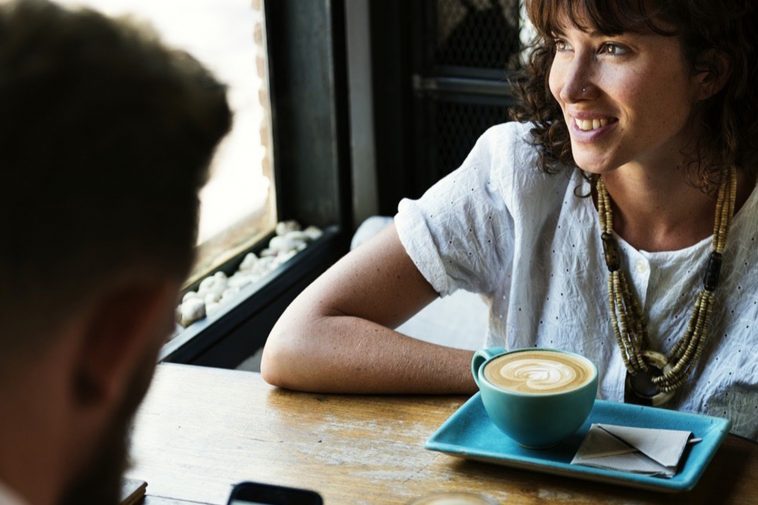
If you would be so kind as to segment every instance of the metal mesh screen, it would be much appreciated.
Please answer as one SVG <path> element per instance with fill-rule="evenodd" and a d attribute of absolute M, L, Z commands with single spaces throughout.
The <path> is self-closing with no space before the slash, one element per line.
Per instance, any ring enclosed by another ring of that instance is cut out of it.
<path fill-rule="evenodd" d="M 520 51 L 519 26 L 519 0 L 419 0 L 416 12 L 417 29 L 412 40 L 415 45 L 414 114 L 413 170 L 409 177 L 409 193 L 417 197 L 438 180 L 460 166 L 481 134 L 492 125 L 506 121 L 508 117 L 508 106 L 512 99 L 508 93 L 505 81 L 509 69 L 517 63 Z"/>
<path fill-rule="evenodd" d="M 519 51 L 519 0 L 436 0 L 436 30 L 431 41 L 435 46 L 434 56 L 435 64 L 442 65 L 495 69 L 502 69 L 513 62 Z"/>
<path fill-rule="evenodd" d="M 435 109 L 432 126 L 435 131 L 434 165 L 437 171 L 436 177 L 440 178 L 460 166 L 481 134 L 491 126 L 506 120 L 506 108 L 503 104 L 471 103 L 452 101 L 435 100 L 432 105 Z"/>

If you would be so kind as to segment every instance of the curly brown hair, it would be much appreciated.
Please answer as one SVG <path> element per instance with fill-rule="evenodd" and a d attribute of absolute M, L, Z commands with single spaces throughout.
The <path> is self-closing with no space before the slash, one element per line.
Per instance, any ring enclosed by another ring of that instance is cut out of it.
<path fill-rule="evenodd" d="M 722 89 L 716 94 L 700 103 L 695 115 L 700 133 L 686 152 L 692 182 L 706 191 L 711 188 L 726 166 L 736 166 L 754 179 L 758 160 L 758 96 L 755 86 L 758 81 L 758 49 L 758 4 L 752 0 L 679 0 L 671 1 L 649 0 L 527 0 L 527 13 L 537 32 L 522 79 L 514 84 L 518 103 L 511 112 L 515 120 L 533 122 L 534 143 L 540 150 L 540 168 L 550 173 L 558 172 L 563 166 L 574 166 L 568 130 L 559 106 L 549 90 L 548 78 L 555 51 L 554 36 L 563 20 L 568 19 L 581 28 L 592 28 L 612 37 L 626 31 L 648 30 L 662 35 L 679 37 L 687 60 L 693 72 L 708 72 L 712 79 L 720 78 L 720 69 L 713 55 L 721 55 L 728 63 L 730 72 Z"/>

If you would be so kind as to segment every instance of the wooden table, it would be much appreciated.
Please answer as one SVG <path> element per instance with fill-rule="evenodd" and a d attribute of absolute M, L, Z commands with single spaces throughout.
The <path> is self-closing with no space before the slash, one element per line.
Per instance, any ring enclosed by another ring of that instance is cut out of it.
<path fill-rule="evenodd" d="M 132 442 L 133 467 L 128 475 L 148 481 L 146 505 L 186 504 L 186 501 L 224 505 L 233 482 L 247 480 L 319 490 L 327 505 L 350 504 L 400 504 L 431 492 L 458 490 L 481 492 L 508 504 L 685 504 L 758 504 L 758 444 L 729 436 L 693 492 L 670 495 L 547 475 L 455 458 L 423 449 L 424 441 L 466 399 L 462 397 L 402 396 L 350 396 L 296 393 L 277 389 L 266 384 L 256 373 L 167 364 L 159 364 L 154 383 L 138 415 Z"/>

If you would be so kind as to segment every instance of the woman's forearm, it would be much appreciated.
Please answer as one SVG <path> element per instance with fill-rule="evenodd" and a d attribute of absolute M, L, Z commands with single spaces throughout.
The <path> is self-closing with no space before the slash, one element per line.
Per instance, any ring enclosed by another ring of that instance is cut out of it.
<path fill-rule="evenodd" d="M 261 370 L 265 380 L 280 387 L 315 392 L 358 393 L 472 393 L 476 388 L 470 373 L 471 351 L 446 347 L 417 340 L 370 321 L 350 316 L 327 316 L 298 324 L 279 322 L 272 332 L 263 355 Z"/>
<path fill-rule="evenodd" d="M 439 296 L 422 276 L 405 252 L 392 225 L 370 242 L 353 251 L 339 261 L 300 294 L 282 315 L 270 334 L 264 350 L 261 369 L 264 379 L 277 386 L 305 391 L 359 393 L 467 393 L 476 389 L 468 369 L 472 352 L 426 343 L 406 336 L 389 329 L 397 326 Z"/>

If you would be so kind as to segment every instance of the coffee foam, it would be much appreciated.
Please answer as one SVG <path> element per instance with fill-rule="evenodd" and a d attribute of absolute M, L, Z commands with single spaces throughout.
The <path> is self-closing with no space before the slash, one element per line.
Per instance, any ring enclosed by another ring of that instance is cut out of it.
<path fill-rule="evenodd" d="M 544 394 L 552 394 L 571 391 L 580 387 L 589 382 L 594 374 L 592 368 L 583 359 L 558 352 L 534 350 L 509 354 L 496 358 L 486 365 L 484 372 L 485 378 L 492 384 L 502 389 L 521 393 Z"/>

